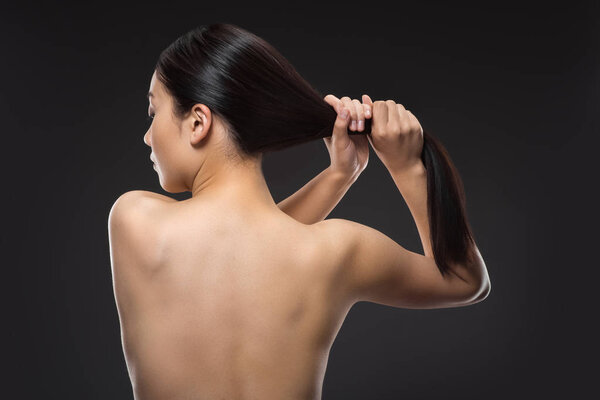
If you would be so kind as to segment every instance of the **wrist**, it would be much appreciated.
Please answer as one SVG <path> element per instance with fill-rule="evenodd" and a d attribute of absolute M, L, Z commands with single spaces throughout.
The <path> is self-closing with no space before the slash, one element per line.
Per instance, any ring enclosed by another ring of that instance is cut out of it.
<path fill-rule="evenodd" d="M 411 179 L 415 178 L 426 177 L 427 173 L 424 165 L 422 161 L 420 161 L 413 166 L 408 168 L 388 168 L 388 170 L 393 177 L 402 179 L 406 178 Z"/>
<path fill-rule="evenodd" d="M 340 171 L 335 169 L 330 165 L 325 171 L 325 172 L 334 184 L 345 185 L 351 185 L 355 181 L 359 174 L 358 172 L 353 173 L 349 173 L 344 171 Z"/>

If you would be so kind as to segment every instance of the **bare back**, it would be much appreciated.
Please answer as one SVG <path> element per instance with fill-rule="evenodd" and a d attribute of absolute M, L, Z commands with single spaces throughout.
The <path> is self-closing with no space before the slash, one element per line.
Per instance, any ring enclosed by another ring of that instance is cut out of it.
<path fill-rule="evenodd" d="M 352 303 L 336 292 L 336 276 L 342 255 L 333 250 L 324 230 L 318 225 L 303 225 L 282 212 L 263 215 L 253 214 L 251 210 L 229 213 L 223 205 L 208 203 L 165 202 L 160 209 L 161 230 L 160 256 L 153 268 L 129 268 L 115 272 L 115 291 L 121 324 L 124 351 L 136 399 L 320 399 L 323 379 L 331 345 Z"/>

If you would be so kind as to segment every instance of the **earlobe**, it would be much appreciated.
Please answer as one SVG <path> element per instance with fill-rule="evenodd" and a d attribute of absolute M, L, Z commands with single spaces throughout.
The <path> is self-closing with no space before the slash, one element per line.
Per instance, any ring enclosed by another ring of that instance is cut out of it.
<path fill-rule="evenodd" d="M 202 125 L 198 127 L 199 122 L 197 121 L 195 122 L 194 123 L 195 127 L 194 128 L 192 131 L 192 137 L 191 135 L 192 141 L 192 142 L 196 143 L 200 141 L 203 135 L 202 136 L 204 126 Z"/>

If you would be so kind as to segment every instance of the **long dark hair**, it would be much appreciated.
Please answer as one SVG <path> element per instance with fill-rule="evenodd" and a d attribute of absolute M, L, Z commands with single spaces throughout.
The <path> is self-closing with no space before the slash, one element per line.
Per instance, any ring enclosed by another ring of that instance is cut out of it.
<path fill-rule="evenodd" d="M 264 153 L 331 136 L 337 113 L 323 98 L 322 94 L 310 85 L 274 47 L 258 36 L 233 24 L 217 23 L 197 27 L 179 37 L 160 54 L 155 68 L 158 78 L 173 98 L 175 117 L 181 119 L 187 115 L 196 103 L 203 103 L 224 122 L 241 158 L 253 158 Z M 427 171 L 428 216 L 434 257 L 442 276 L 450 269 L 447 262 L 466 263 L 474 254 L 474 240 L 466 217 L 464 192 L 461 180 L 447 152 L 440 142 L 424 130 L 424 145 L 421 159 Z M 370 133 L 371 119 L 366 119 L 364 132 L 348 131 L 349 135 Z"/>

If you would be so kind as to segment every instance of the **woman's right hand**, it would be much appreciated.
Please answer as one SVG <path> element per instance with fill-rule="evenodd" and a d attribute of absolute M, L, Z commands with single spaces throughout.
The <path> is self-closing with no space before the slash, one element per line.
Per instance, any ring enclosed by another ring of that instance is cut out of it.
<path fill-rule="evenodd" d="M 388 170 L 399 173 L 412 170 L 422 166 L 421 155 L 423 147 L 423 130 L 417 118 L 401 104 L 397 104 L 393 100 L 379 101 L 372 102 L 371 98 L 367 95 L 363 95 L 363 103 L 372 105 L 372 118 L 371 133 L 366 135 L 375 152 Z"/>
<path fill-rule="evenodd" d="M 350 99 L 347 95 L 340 99 L 330 93 L 323 99 L 335 109 L 338 115 L 335 121 L 332 136 L 323 138 L 330 156 L 331 162 L 330 169 L 350 179 L 356 178 L 366 167 L 368 163 L 369 153 L 369 145 L 365 135 L 349 135 L 347 130 L 356 131 L 364 131 L 364 120 L 371 118 L 371 106 L 362 104 L 356 99 Z M 342 117 L 342 110 L 348 111 L 346 118 Z M 359 123 L 353 125 L 349 125 L 350 121 L 356 121 Z"/>

